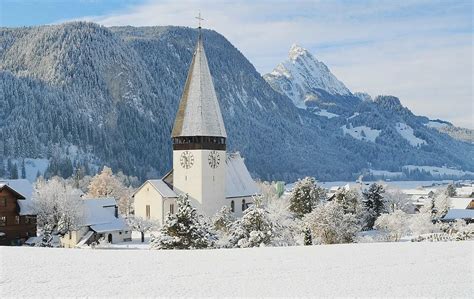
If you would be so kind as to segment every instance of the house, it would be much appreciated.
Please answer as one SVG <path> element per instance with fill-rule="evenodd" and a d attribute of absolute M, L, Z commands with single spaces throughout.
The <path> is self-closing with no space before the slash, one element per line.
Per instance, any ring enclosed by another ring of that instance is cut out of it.
<path fill-rule="evenodd" d="M 33 189 L 31 183 L 23 178 L 18 180 L 0 180 L 0 245 L 21 245 L 30 237 L 36 236 L 36 216 L 31 199 L 33 193 Z"/>
<path fill-rule="evenodd" d="M 98 199 L 82 199 L 83 209 L 82 221 L 79 225 L 77 229 L 68 233 L 60 238 L 61 247 L 71 248 L 84 246 L 103 238 L 110 243 L 114 243 L 127 241 L 131 241 L 131 230 L 128 226 L 125 219 L 118 214 L 118 207 L 114 198 L 102 198 Z"/>
<path fill-rule="evenodd" d="M 204 49 L 203 40 L 199 30 L 199 35 L 180 102 L 171 134 L 173 152 L 172 156 L 173 164 L 172 169 L 161 179 L 147 181 L 133 194 L 135 215 L 150 219 L 156 219 L 163 224 L 166 214 L 176 212 L 176 197 L 181 194 L 187 194 L 192 205 L 204 216 L 212 216 L 224 206 L 228 206 L 238 217 L 253 201 L 253 197 L 258 191 L 256 184 L 252 179 L 242 158 L 239 153 L 227 153 L 227 135 Z"/>

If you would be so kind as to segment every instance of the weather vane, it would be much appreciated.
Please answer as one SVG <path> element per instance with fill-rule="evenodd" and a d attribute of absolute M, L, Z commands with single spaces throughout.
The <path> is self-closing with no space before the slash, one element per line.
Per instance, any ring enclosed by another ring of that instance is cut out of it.
<path fill-rule="evenodd" d="M 201 28 L 201 21 L 204 20 L 201 16 L 200 10 L 199 13 L 197 17 L 194 18 L 198 19 L 199 24 L 199 28 Z"/>

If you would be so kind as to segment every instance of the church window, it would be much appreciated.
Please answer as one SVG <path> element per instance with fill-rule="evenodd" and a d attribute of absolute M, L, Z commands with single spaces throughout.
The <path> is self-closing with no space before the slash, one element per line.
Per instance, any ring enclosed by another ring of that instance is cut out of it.
<path fill-rule="evenodd" d="M 174 214 L 174 204 L 170 204 L 170 214 Z"/>
<path fill-rule="evenodd" d="M 235 204 L 233 200 L 231 202 L 231 212 L 235 212 Z"/>
<path fill-rule="evenodd" d="M 246 207 L 246 203 L 244 198 L 242 201 L 242 208 L 241 206 L 243 212 L 244 210 L 245 212 Z"/>
<path fill-rule="evenodd" d="M 146 205 L 146 219 L 150 219 L 150 205 Z"/>
<path fill-rule="evenodd" d="M 15 216 L 15 224 L 20 224 L 20 216 Z"/>

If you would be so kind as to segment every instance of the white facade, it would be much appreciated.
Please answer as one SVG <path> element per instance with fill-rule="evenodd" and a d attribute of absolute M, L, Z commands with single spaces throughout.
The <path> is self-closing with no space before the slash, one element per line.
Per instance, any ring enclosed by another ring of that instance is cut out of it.
<path fill-rule="evenodd" d="M 205 150 L 175 150 L 173 153 L 173 189 L 178 194 L 187 193 L 192 203 L 199 208 L 202 213 L 206 215 L 214 215 L 221 207 L 225 205 L 225 184 L 226 180 L 225 161 L 226 154 L 225 151 Z M 193 161 L 192 165 L 184 165 L 181 158 L 183 154 L 192 156 Z M 213 155 L 219 162 L 210 161 L 210 155 Z M 214 167 L 210 167 L 213 162 Z"/>

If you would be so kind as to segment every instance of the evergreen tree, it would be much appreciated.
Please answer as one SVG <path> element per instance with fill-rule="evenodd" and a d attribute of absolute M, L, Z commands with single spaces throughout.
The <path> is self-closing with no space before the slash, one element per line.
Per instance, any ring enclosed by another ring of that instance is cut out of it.
<path fill-rule="evenodd" d="M 235 247 L 239 247 L 243 248 L 248 247 L 255 247 L 269 245 L 275 235 L 274 226 L 267 211 L 262 207 L 261 202 L 257 197 L 255 203 L 245 210 L 242 218 L 235 221 L 231 227 L 231 234 L 230 244 Z"/>
<path fill-rule="evenodd" d="M 381 214 L 385 212 L 385 206 L 384 199 L 382 194 L 385 192 L 384 188 L 381 184 L 373 183 L 369 188 L 369 189 L 363 192 L 364 200 L 364 205 L 368 215 L 367 220 L 367 228 L 372 229 L 376 220 Z"/>
<path fill-rule="evenodd" d="M 157 237 L 152 238 L 150 245 L 150 248 L 155 249 L 202 249 L 212 247 L 215 241 L 215 237 L 210 231 L 206 224 L 201 220 L 195 208 L 192 207 L 187 195 L 180 195 L 177 200 L 177 207 L 178 209 L 176 214 L 168 214 L 167 218 Z"/>
<path fill-rule="evenodd" d="M 21 165 L 21 177 L 22 179 L 26 179 L 26 171 L 25 162 L 23 158 Z"/>
<path fill-rule="evenodd" d="M 298 217 L 302 217 L 306 214 L 310 213 L 318 203 L 320 203 L 323 198 L 324 200 L 325 193 L 324 189 L 316 185 L 316 180 L 312 177 L 307 177 L 297 182 L 296 183 L 290 196 L 290 205 L 289 209 Z"/>
<path fill-rule="evenodd" d="M 455 186 L 452 184 L 448 184 L 446 191 L 446 194 L 450 197 L 455 197 L 457 194 Z"/>
<path fill-rule="evenodd" d="M 18 173 L 18 168 L 16 163 L 13 163 L 10 171 L 10 178 L 13 179 L 17 179 L 19 178 Z"/>

